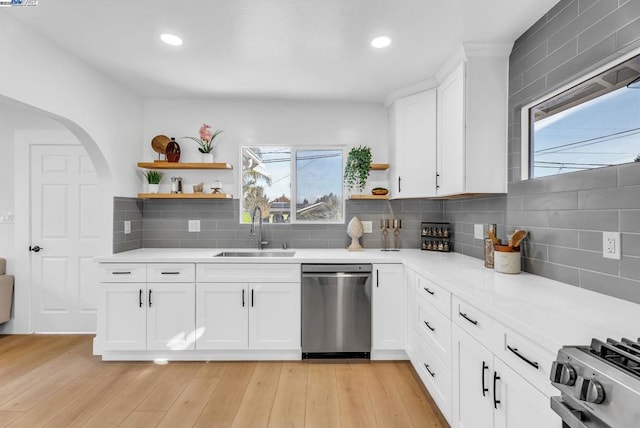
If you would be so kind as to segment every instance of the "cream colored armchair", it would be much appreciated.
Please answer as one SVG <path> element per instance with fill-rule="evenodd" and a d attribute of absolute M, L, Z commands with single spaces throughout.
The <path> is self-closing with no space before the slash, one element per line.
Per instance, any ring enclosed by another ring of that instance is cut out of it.
<path fill-rule="evenodd" d="M 0 259 L 0 324 L 9 321 L 12 303 L 14 283 L 14 277 L 11 275 L 5 275 L 6 271 L 6 260 L 1 258 Z"/>

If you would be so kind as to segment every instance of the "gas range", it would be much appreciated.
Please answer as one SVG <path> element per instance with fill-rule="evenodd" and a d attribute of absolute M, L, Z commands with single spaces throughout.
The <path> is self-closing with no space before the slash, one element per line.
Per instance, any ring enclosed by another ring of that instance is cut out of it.
<path fill-rule="evenodd" d="M 551 408 L 563 419 L 563 427 L 578 428 L 631 428 L 640 426 L 640 339 L 635 341 L 623 338 L 619 341 L 610 339 L 605 342 L 594 338 L 589 346 L 566 346 L 559 350 L 556 361 L 553 363 L 550 376 L 553 386 L 561 390 L 561 396 L 551 398 Z"/>

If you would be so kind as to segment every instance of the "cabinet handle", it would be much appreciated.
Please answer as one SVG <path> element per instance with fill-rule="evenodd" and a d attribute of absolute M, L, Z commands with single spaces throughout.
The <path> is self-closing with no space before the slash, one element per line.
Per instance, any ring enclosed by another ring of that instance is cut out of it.
<path fill-rule="evenodd" d="M 435 294 L 435 292 L 426 287 L 423 287 L 423 288 L 428 294 L 433 295 Z"/>
<path fill-rule="evenodd" d="M 399 175 L 398 180 L 398 193 L 401 193 L 401 178 Z"/>
<path fill-rule="evenodd" d="M 116 271 L 112 272 L 112 275 L 129 275 L 132 273 L 129 271 Z"/>
<path fill-rule="evenodd" d="M 139 307 L 142 307 L 143 305 L 142 297 L 143 291 L 142 289 L 139 289 Z"/>
<path fill-rule="evenodd" d="M 439 180 L 440 174 L 438 173 L 436 173 L 436 188 L 437 190 L 440 186 L 439 185 Z"/>
<path fill-rule="evenodd" d="M 434 330 L 436 329 L 431 326 L 430 325 L 427 321 L 424 321 L 424 323 L 427 327 L 428 328 L 433 332 L 436 331 Z"/>
<path fill-rule="evenodd" d="M 148 296 L 148 306 L 151 307 L 152 307 L 152 291 L 153 290 L 149 289 Z"/>
<path fill-rule="evenodd" d="M 482 363 L 482 373 L 481 371 L 482 379 L 482 394 L 484 398 L 489 390 L 485 385 L 485 370 L 488 370 L 488 365 L 487 365 L 484 360 Z"/>
<path fill-rule="evenodd" d="M 476 320 L 472 320 L 472 319 L 468 317 L 466 313 L 459 312 L 459 315 L 463 317 L 465 319 L 471 323 L 475 325 L 478 325 L 478 321 Z"/>
<path fill-rule="evenodd" d="M 251 293 L 251 307 L 254 307 L 254 291 L 252 288 Z"/>
<path fill-rule="evenodd" d="M 181 273 L 179 272 L 161 272 L 162 275 L 178 275 Z"/>
<path fill-rule="evenodd" d="M 497 384 L 497 380 L 498 380 L 502 379 L 496 374 L 498 373 L 494 371 L 493 384 L 493 393 L 494 409 L 497 409 L 497 405 L 501 403 L 501 401 L 499 400 L 497 400 L 496 394 Z"/>
<path fill-rule="evenodd" d="M 507 349 L 517 356 L 519 358 L 536 369 L 539 369 L 539 365 L 538 362 L 535 362 L 530 360 L 518 352 L 518 348 L 513 348 L 508 345 L 507 344 Z"/>
<path fill-rule="evenodd" d="M 429 374 L 433 377 L 435 377 L 435 373 L 431 371 L 429 365 L 423 363 L 425 367 L 425 368 Z"/>
<path fill-rule="evenodd" d="M 376 273 L 376 286 L 378 289 L 379 285 L 379 271 L 377 268 Z"/>
<path fill-rule="evenodd" d="M 245 291 L 246 290 L 242 289 L 242 307 L 245 307 Z"/>

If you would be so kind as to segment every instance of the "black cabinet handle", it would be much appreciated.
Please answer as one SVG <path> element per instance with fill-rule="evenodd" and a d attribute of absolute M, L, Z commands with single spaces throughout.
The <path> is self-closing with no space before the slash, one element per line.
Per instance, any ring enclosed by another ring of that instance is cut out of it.
<path fill-rule="evenodd" d="M 376 287 L 379 287 L 379 271 L 377 268 L 376 273 Z"/>
<path fill-rule="evenodd" d="M 162 275 L 178 275 L 181 273 L 179 272 L 161 272 Z"/>
<path fill-rule="evenodd" d="M 423 363 L 425 367 L 425 368 L 429 374 L 433 377 L 435 377 L 435 373 L 431 371 L 429 365 Z"/>
<path fill-rule="evenodd" d="M 251 293 L 251 307 L 254 307 L 254 291 L 252 288 Z"/>
<path fill-rule="evenodd" d="M 530 360 L 521 354 L 519 353 L 517 348 L 513 348 L 508 345 L 507 344 L 507 349 L 517 356 L 519 358 L 536 369 L 539 369 L 539 365 L 538 362 L 534 362 Z"/>
<path fill-rule="evenodd" d="M 139 289 L 139 307 L 142 307 L 143 305 L 142 298 L 143 290 L 141 289 Z"/>
<path fill-rule="evenodd" d="M 427 321 L 423 321 L 424 323 L 427 327 L 428 328 L 433 332 L 436 331 L 434 330 L 436 329 L 431 326 L 430 325 Z"/>
<path fill-rule="evenodd" d="M 152 307 L 152 291 L 153 290 L 149 289 L 148 296 L 148 306 L 151 307 Z"/>
<path fill-rule="evenodd" d="M 478 321 L 476 320 L 472 320 L 472 319 L 468 317 L 466 313 L 459 312 L 459 315 L 463 317 L 465 319 L 471 323 L 475 325 L 478 325 Z"/>
<path fill-rule="evenodd" d="M 440 174 L 436 173 L 436 188 L 437 190 L 440 186 L 439 185 L 439 178 Z"/>
<path fill-rule="evenodd" d="M 481 374 L 482 378 L 482 394 L 484 398 L 486 395 L 486 394 L 489 390 L 485 385 L 485 370 L 488 370 L 488 365 L 487 365 L 484 360 L 482 363 L 482 370 Z"/>
<path fill-rule="evenodd" d="M 401 193 L 401 178 L 399 175 L 398 180 L 398 192 Z"/>
<path fill-rule="evenodd" d="M 424 290 L 431 295 L 434 295 L 435 293 L 435 292 L 426 287 L 423 287 Z"/>
<path fill-rule="evenodd" d="M 114 275 L 129 275 L 132 273 L 129 271 L 115 271 L 111 273 Z"/>
<path fill-rule="evenodd" d="M 497 405 L 501 403 L 501 401 L 496 399 L 497 380 L 498 380 L 502 379 L 496 374 L 498 373 L 494 371 L 493 384 L 493 394 L 494 408 L 497 409 Z"/>
<path fill-rule="evenodd" d="M 242 289 L 242 307 L 245 307 L 245 291 L 246 290 Z"/>

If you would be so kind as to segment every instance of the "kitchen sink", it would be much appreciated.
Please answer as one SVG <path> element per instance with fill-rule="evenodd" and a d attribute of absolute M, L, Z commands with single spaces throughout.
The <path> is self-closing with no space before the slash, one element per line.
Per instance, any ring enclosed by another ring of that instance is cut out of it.
<path fill-rule="evenodd" d="M 213 257 L 291 257 L 295 255 L 295 251 L 240 251 L 236 252 L 226 251 L 217 254 Z"/>

